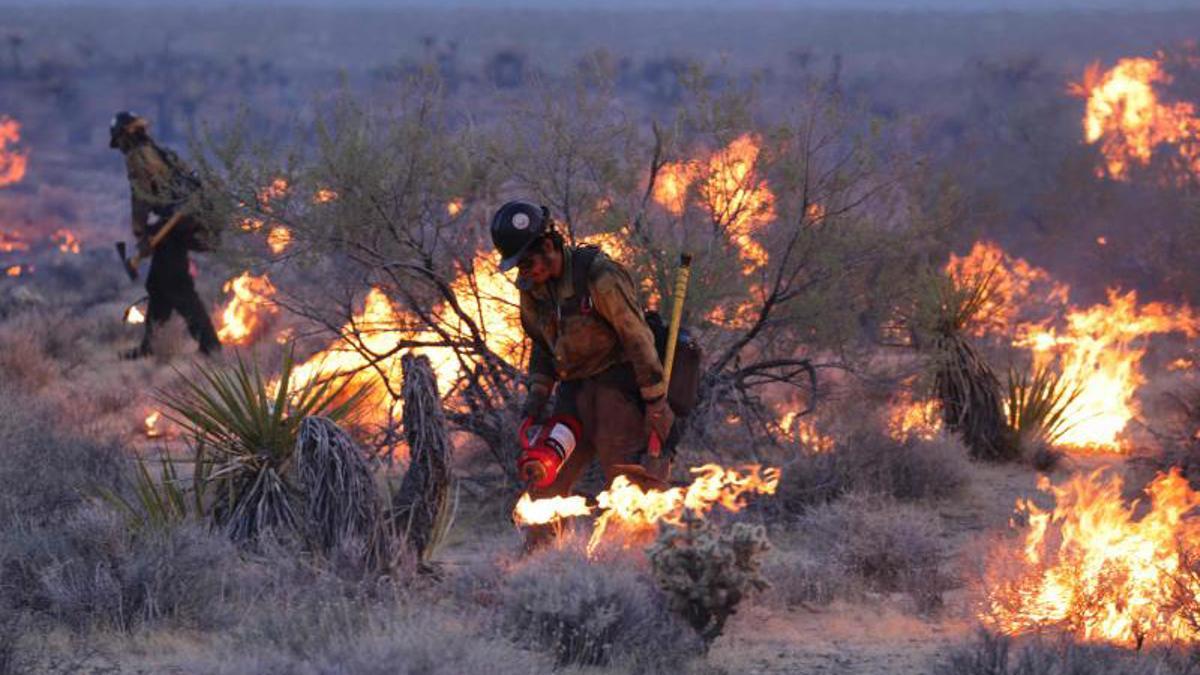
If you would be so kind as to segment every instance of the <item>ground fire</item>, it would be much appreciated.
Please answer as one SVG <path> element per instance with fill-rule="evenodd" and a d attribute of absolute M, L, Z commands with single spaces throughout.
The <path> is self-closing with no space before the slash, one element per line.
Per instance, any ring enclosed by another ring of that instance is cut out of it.
<path fill-rule="evenodd" d="M 1139 305 L 1136 292 L 1108 291 L 1108 302 L 1083 309 L 1068 303 L 1069 287 L 1024 260 L 1007 255 L 994 244 L 977 243 L 966 258 L 952 257 L 946 271 L 957 279 L 983 275 L 993 280 L 994 288 L 986 303 L 978 334 L 992 334 L 1011 340 L 1012 345 L 1028 350 L 1035 365 L 1051 367 L 1080 388 L 1080 394 L 1068 408 L 1066 429 L 1058 443 L 1078 450 L 1127 451 L 1128 439 L 1123 435 L 1138 413 L 1137 390 L 1146 381 L 1140 366 L 1150 336 L 1174 333 L 1193 338 L 1199 325 L 1189 308 L 1154 302 Z"/>
<path fill-rule="evenodd" d="M 1179 610 L 1179 602 L 1200 600 L 1200 569 L 1195 568 L 1200 540 L 1200 522 L 1192 512 L 1200 505 L 1200 496 L 1176 470 L 1156 476 L 1146 488 L 1147 500 L 1144 505 L 1122 499 L 1122 478 L 1102 472 L 1075 475 L 1057 487 L 1043 477 L 1038 487 L 1054 497 L 1055 505 L 1047 511 L 1028 500 L 1018 500 L 1018 509 L 1029 522 L 1015 570 L 997 566 L 992 572 L 998 576 L 990 580 L 985 619 L 1006 633 L 1022 633 L 1055 627 L 1083 639 L 1141 648 L 1146 642 L 1162 644 L 1175 640 L 1195 643 L 1200 637 L 1200 628 Z"/>
<path fill-rule="evenodd" d="M 745 507 L 745 496 L 753 494 L 774 495 L 780 479 L 780 470 L 752 465 L 739 468 L 727 468 L 712 463 L 691 470 L 696 476 L 688 486 L 663 489 L 644 489 L 623 476 L 616 477 L 608 488 L 597 496 L 594 508 L 581 496 L 534 499 L 527 493 L 522 495 L 514 510 L 514 521 L 521 526 L 552 524 L 566 518 L 596 514 L 587 549 L 593 554 L 607 537 L 628 537 L 654 529 L 660 524 L 678 524 L 686 511 L 701 517 L 717 506 L 735 512 Z"/>
<path fill-rule="evenodd" d="M 0 189 L 20 182 L 25 176 L 27 165 L 28 155 L 15 147 L 21 140 L 21 124 L 13 119 L 0 114 Z"/>

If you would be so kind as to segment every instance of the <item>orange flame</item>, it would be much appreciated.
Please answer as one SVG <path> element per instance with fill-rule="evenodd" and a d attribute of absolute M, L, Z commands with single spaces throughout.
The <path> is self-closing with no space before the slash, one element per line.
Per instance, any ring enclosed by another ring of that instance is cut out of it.
<path fill-rule="evenodd" d="M 8 147 L 20 143 L 20 123 L 13 119 L 5 116 L 0 116 L 0 188 L 16 184 L 24 178 L 27 166 L 28 154 Z"/>
<path fill-rule="evenodd" d="M 6 275 L 10 277 L 19 277 L 22 273 L 22 265 L 14 265 L 6 268 Z"/>
<path fill-rule="evenodd" d="M 448 203 L 446 208 L 447 214 L 451 217 L 456 217 L 463 211 L 464 203 L 462 199 L 454 199 Z"/>
<path fill-rule="evenodd" d="M 1194 175 L 1200 175 L 1200 120 L 1192 102 L 1162 103 L 1155 86 L 1170 84 L 1173 78 L 1163 70 L 1161 52 L 1157 58 L 1127 58 L 1119 60 L 1113 68 L 1103 72 L 1097 62 L 1089 66 L 1081 83 L 1072 86 L 1071 91 L 1087 98 L 1086 110 L 1083 122 L 1085 139 L 1090 145 L 1099 143 L 1106 165 L 1096 173 L 1102 176 L 1105 172 L 1115 180 L 1128 180 L 1131 165 L 1149 165 L 1156 147 L 1166 144 L 1175 145 L 1183 169 Z"/>
<path fill-rule="evenodd" d="M 808 452 L 816 454 L 826 453 L 832 451 L 837 441 L 832 437 L 821 433 L 812 421 L 799 416 L 799 411 L 791 410 L 784 413 L 780 421 L 780 427 L 789 438 L 793 439 Z"/>
<path fill-rule="evenodd" d="M 398 411 L 385 382 L 398 382 L 401 375 L 400 355 L 402 351 L 424 354 L 430 359 L 441 393 L 445 395 L 457 386 L 463 365 L 457 352 L 450 346 L 421 346 L 406 350 L 400 348 L 406 343 L 440 343 L 444 337 L 433 331 L 420 329 L 418 318 L 397 310 L 381 289 L 374 288 L 368 293 L 362 312 L 356 313 L 342 329 L 340 338 L 332 345 L 311 357 L 296 370 L 298 383 L 312 379 L 351 378 L 354 387 L 367 387 L 371 421 L 381 424 Z M 499 270 L 493 254 L 480 251 L 472 262 L 472 274 L 460 272 L 450 284 L 460 308 L 479 329 L 489 349 L 507 359 L 517 360 L 526 340 L 515 308 L 519 303 L 519 291 Z M 433 320 L 452 338 L 466 334 L 467 327 L 448 307 L 438 306 L 433 309 Z M 349 340 L 358 341 L 366 354 L 387 355 L 374 359 L 364 356 Z"/>
<path fill-rule="evenodd" d="M 727 468 L 712 463 L 691 470 L 697 476 L 690 485 L 662 490 L 640 488 L 623 475 L 615 477 L 608 489 L 598 495 L 595 509 L 589 508 L 583 497 L 558 497 L 534 500 L 523 494 L 513 514 L 517 525 L 532 525 L 552 523 L 566 518 L 599 512 L 587 546 L 589 555 L 595 552 L 610 528 L 619 528 L 629 534 L 644 532 L 662 523 L 678 525 L 686 510 L 703 517 L 717 505 L 735 513 L 744 506 L 746 494 L 775 494 L 780 475 L 779 469 L 750 465 L 741 469 Z"/>
<path fill-rule="evenodd" d="M 1042 366 L 1057 362 L 1059 369 L 1068 382 L 1078 382 L 1083 390 L 1066 411 L 1066 417 L 1074 423 L 1060 439 L 1060 443 L 1069 447 L 1118 451 L 1127 450 L 1127 444 L 1121 435 L 1129 422 L 1140 412 L 1135 397 L 1137 388 L 1146 381 L 1140 370 L 1140 362 L 1145 353 L 1144 338 L 1154 334 L 1180 332 L 1194 338 L 1199 324 L 1187 307 L 1174 307 L 1157 302 L 1139 306 L 1134 290 L 1124 294 L 1110 289 L 1107 302 L 1084 310 L 1073 308 L 1066 314 L 1066 330 L 1060 333 L 1052 327 L 1036 324 L 1022 326 L 1017 344 L 1033 350 L 1035 365 Z"/>
<path fill-rule="evenodd" d="M 958 283 L 968 285 L 986 279 L 990 282 L 992 290 L 984 301 L 973 331 L 977 336 L 990 332 L 1005 333 L 1014 327 L 1021 311 L 1037 301 L 1066 305 L 1070 287 L 1054 280 L 1046 270 L 1037 267 L 1020 258 L 1011 257 L 995 243 L 982 241 L 975 244 L 964 258 L 951 254 L 945 272 Z"/>
<path fill-rule="evenodd" d="M 64 253 L 78 254 L 80 251 L 80 241 L 69 229 L 61 228 L 51 234 L 51 239 L 57 246 L 60 251 Z"/>
<path fill-rule="evenodd" d="M 900 442 L 914 438 L 929 440 L 938 437 L 942 429 L 941 403 L 935 398 L 915 402 L 908 391 L 902 391 L 895 398 L 888 412 L 887 428 L 889 436 Z"/>
<path fill-rule="evenodd" d="M 1043 627 L 1061 627 L 1082 640 L 1141 646 L 1144 640 L 1154 642 L 1176 640 L 1194 642 L 1200 639 L 1200 628 L 1170 610 L 1173 592 L 1182 589 L 1192 595 L 1200 593 L 1200 579 L 1182 574 L 1185 558 L 1200 542 L 1200 519 L 1185 517 L 1200 504 L 1200 494 L 1192 490 L 1176 468 L 1166 474 L 1158 474 L 1147 487 L 1148 509 L 1135 502 L 1127 505 L 1122 498 L 1122 479 L 1115 475 L 1105 479 L 1101 470 L 1088 475 L 1076 475 L 1058 487 L 1042 476 L 1038 489 L 1055 496 L 1055 507 L 1045 511 L 1029 500 L 1018 500 L 1017 507 L 1028 516 L 1029 527 L 1020 556 L 1022 566 L 1014 578 L 1002 573 L 992 579 L 983 618 L 1009 634 L 1031 632 Z"/>
<path fill-rule="evenodd" d="M 283 253 L 288 247 L 292 240 L 292 234 L 289 228 L 282 226 L 273 226 L 269 232 L 267 238 L 267 243 L 272 253 L 278 255 Z"/>
<path fill-rule="evenodd" d="M 689 189 L 694 183 L 700 201 L 714 220 L 724 228 L 730 240 L 738 249 L 746 274 L 768 263 L 768 253 L 753 236 L 763 225 L 774 218 L 774 195 L 755 169 L 760 151 L 759 141 L 750 134 L 744 134 L 703 162 L 694 160 L 665 164 L 657 175 L 652 195 L 655 201 L 677 216 L 684 212 Z"/>
<path fill-rule="evenodd" d="M 12 252 L 27 251 L 29 248 L 29 244 L 22 240 L 20 236 L 16 234 L 3 231 L 0 231 L 0 252 Z"/>
<path fill-rule="evenodd" d="M 161 417 L 160 412 L 155 410 L 150 412 L 145 418 L 143 422 L 143 433 L 148 438 L 157 438 L 164 435 L 164 431 L 158 427 Z"/>
<path fill-rule="evenodd" d="M 331 189 L 323 188 L 318 188 L 314 195 L 313 199 L 314 203 L 321 204 L 328 203 L 336 200 L 339 196 L 337 192 Z"/>
<path fill-rule="evenodd" d="M 273 315 L 279 310 L 270 300 L 277 291 L 266 274 L 257 277 L 252 275 L 247 271 L 225 283 L 223 290 L 234 295 L 221 314 L 221 326 L 218 331 L 218 336 L 225 344 L 245 345 L 251 342 L 259 330 L 264 315 Z"/>
<path fill-rule="evenodd" d="M 289 184 L 287 180 L 280 177 L 273 180 L 268 186 L 261 188 L 257 191 L 257 197 L 264 211 L 270 211 L 271 202 L 282 198 L 286 195 L 289 188 Z"/>
<path fill-rule="evenodd" d="M 125 314 L 125 322 L 133 325 L 144 324 L 146 319 L 145 315 L 136 305 L 132 305 L 127 310 Z"/>

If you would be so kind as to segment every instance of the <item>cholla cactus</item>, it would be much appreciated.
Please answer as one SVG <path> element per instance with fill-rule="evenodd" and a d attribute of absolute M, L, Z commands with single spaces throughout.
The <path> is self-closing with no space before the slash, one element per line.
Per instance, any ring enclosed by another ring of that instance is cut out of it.
<path fill-rule="evenodd" d="M 658 584 L 667 595 L 672 608 L 683 616 L 703 640 L 706 648 L 722 633 L 726 621 L 749 590 L 765 590 L 769 585 L 760 573 L 762 554 L 770 548 L 764 527 L 737 522 L 728 533 L 695 515 L 687 514 L 682 528 L 665 526 L 647 552 Z"/>

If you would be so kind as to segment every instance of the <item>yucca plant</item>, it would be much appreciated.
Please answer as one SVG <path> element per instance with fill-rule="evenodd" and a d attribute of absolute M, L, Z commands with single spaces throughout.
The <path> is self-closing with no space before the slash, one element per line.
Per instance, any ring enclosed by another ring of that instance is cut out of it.
<path fill-rule="evenodd" d="M 190 519 L 199 520 L 205 515 L 204 495 L 205 473 L 207 464 L 202 461 L 203 453 L 197 451 L 190 488 L 179 474 L 175 460 L 165 452 L 160 454 L 160 471 L 151 471 L 145 457 L 138 456 L 132 495 L 126 496 L 113 490 L 101 489 L 99 497 L 124 514 L 130 527 L 134 529 L 157 528 L 166 528 Z"/>
<path fill-rule="evenodd" d="M 273 381 L 254 364 L 250 365 L 239 355 L 234 366 L 197 364 L 195 377 L 184 377 L 180 390 L 163 392 L 160 397 L 168 410 L 165 415 L 192 435 L 204 479 L 197 489 L 209 491 L 212 502 L 208 511 L 215 524 L 236 541 L 249 541 L 268 531 L 284 534 L 304 534 L 299 489 L 292 478 L 298 434 L 304 418 L 318 415 L 334 422 L 354 420 L 366 393 L 364 389 L 350 390 L 348 382 L 319 381 L 293 382 L 294 360 L 289 353 L 283 359 L 279 376 Z"/>
<path fill-rule="evenodd" d="M 913 319 L 914 343 L 931 355 L 935 391 L 942 404 L 943 417 L 947 429 L 960 435 L 972 456 L 982 459 L 1001 461 L 1015 459 L 1019 454 L 1019 448 L 1007 426 L 1002 405 L 1000 382 L 989 365 L 969 341 L 968 332 L 995 294 L 995 271 L 991 270 L 965 279 L 956 279 L 939 272 L 927 274 L 917 293 Z"/>
<path fill-rule="evenodd" d="M 1081 382 L 1070 380 L 1047 366 L 1025 370 L 1009 369 L 1008 382 L 1007 416 L 1009 428 L 1023 444 L 1037 444 L 1053 445 L 1078 421 L 1067 418 L 1067 412 L 1082 393 Z"/>

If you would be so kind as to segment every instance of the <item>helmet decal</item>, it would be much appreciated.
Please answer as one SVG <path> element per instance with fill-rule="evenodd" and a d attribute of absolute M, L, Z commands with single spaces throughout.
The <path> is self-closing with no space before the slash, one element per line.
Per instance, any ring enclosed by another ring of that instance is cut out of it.
<path fill-rule="evenodd" d="M 528 228 L 530 223 L 530 220 L 528 215 L 524 213 L 518 213 L 513 216 L 512 221 L 513 227 L 520 230 L 524 230 Z"/>

